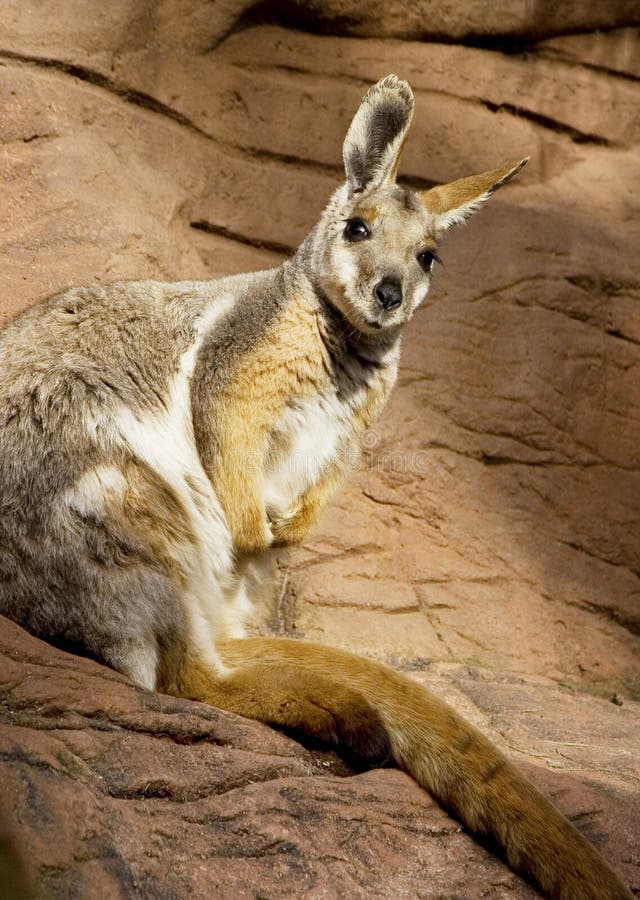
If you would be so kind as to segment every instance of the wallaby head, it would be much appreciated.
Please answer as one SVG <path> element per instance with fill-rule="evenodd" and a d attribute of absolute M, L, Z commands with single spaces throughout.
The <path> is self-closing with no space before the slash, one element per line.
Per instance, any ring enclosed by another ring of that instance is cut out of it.
<path fill-rule="evenodd" d="M 305 245 L 307 270 L 327 299 L 359 333 L 373 335 L 395 330 L 406 322 L 427 295 L 432 267 L 439 259 L 437 249 L 439 238 L 446 229 L 465 220 L 497 189 L 513 177 L 527 163 L 526 159 L 489 172 L 466 178 L 422 192 L 415 192 L 397 184 L 396 177 L 402 150 L 413 122 L 414 100 L 409 84 L 390 74 L 370 88 L 363 100 L 349 128 L 343 147 L 346 182 L 333 196 L 311 238 Z"/>

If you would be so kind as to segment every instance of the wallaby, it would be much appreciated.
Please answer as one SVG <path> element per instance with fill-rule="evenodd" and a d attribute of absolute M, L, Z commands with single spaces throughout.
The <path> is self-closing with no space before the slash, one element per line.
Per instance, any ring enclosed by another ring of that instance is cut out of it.
<path fill-rule="evenodd" d="M 413 118 L 413 95 L 408 84 L 390 75 L 368 90 L 343 143 L 346 178 L 295 255 L 278 268 L 211 281 L 167 284 L 145 281 L 70 289 L 19 316 L 0 338 L 0 611 L 43 638 L 81 648 L 144 687 L 202 701 L 336 745 L 372 764 L 392 761 L 409 773 L 473 832 L 498 844 L 512 868 L 553 898 L 602 900 L 632 896 L 597 851 L 477 730 L 417 683 L 375 662 L 320 645 L 294 640 L 243 636 L 251 607 L 246 588 L 246 568 L 269 548 L 300 542 L 356 458 L 366 431 L 384 407 L 397 375 L 402 328 L 425 299 L 441 233 L 464 220 L 523 167 L 526 160 L 419 193 L 396 184 L 399 157 Z"/>

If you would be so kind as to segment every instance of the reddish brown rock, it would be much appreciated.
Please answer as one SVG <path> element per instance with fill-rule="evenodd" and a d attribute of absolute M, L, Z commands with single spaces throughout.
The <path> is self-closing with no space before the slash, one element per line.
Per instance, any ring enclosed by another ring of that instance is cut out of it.
<path fill-rule="evenodd" d="M 552 38 L 539 44 L 539 51 L 610 74 L 619 74 L 640 78 L 640 35 L 637 28 L 628 27 L 604 32 L 568 34 Z"/>
<path fill-rule="evenodd" d="M 399 387 L 369 441 L 363 464 L 304 546 L 280 558 L 276 584 L 262 601 L 259 628 L 350 647 L 424 675 L 452 702 L 520 760 L 538 763 L 532 775 L 611 857 L 638 891 L 638 699 L 640 695 L 640 361 L 638 4 L 611 4 L 395 4 L 345 0 L 301 5 L 120 0 L 98 6 L 79 0 L 52 5 L 10 0 L 0 20 L 0 171 L 0 322 L 54 291 L 91 280 L 197 278 L 272 265 L 301 240 L 339 179 L 343 131 L 368 82 L 394 70 L 415 87 L 418 116 L 400 171 L 419 187 L 530 155 L 528 168 L 469 225 L 443 242 L 444 269 L 407 333 Z M 136 691 L 111 672 L 44 647 L 3 622 L 1 762 L 9 826 L 21 842 L 31 873 L 54 896 L 186 896 L 258 896 L 267 884 L 269 896 L 532 896 L 509 872 L 477 846 L 403 776 L 389 771 L 347 776 L 334 757 L 312 754 L 270 731 L 205 708 Z M 10 843 L 0 828 L 0 873 Z"/>
<path fill-rule="evenodd" d="M 605 29 L 623 25 L 637 25 L 640 21 L 640 6 L 636 0 L 619 0 L 615 3 L 595 5 L 585 0 L 575 0 L 571 3 L 524 3 L 519 0 L 511 0 L 498 4 L 488 4 L 482 0 L 467 0 L 463 3 L 450 3 L 439 0 L 417 0 L 411 4 L 381 0 L 308 0 L 303 16 L 298 13 L 301 24 L 309 29 L 336 28 L 367 37 L 385 36 L 422 39 L 437 36 L 462 39 L 485 38 L 495 41 L 498 36 L 507 36 L 525 41 L 559 33 Z M 295 3 L 285 4 L 285 9 L 295 17 L 298 8 Z"/>
<path fill-rule="evenodd" d="M 489 884 L 494 896 L 532 897 L 536 894 L 471 839 L 407 777 L 391 769 L 355 774 L 330 753 L 311 752 L 267 727 L 194 703 L 139 690 L 108 669 L 49 647 L 5 620 L 0 621 L 0 764 L 5 803 L 11 811 L 11 836 L 38 896 L 53 897 L 229 897 L 281 896 L 304 897 L 484 897 Z M 639 704 L 615 705 L 578 696 L 543 682 L 500 678 L 461 666 L 443 666 L 428 674 L 415 673 L 474 721 L 525 764 L 529 775 L 617 865 L 632 887 L 640 888 L 640 867 L 635 839 L 640 822 L 640 804 L 634 785 L 639 773 L 635 756 L 640 728 Z"/>

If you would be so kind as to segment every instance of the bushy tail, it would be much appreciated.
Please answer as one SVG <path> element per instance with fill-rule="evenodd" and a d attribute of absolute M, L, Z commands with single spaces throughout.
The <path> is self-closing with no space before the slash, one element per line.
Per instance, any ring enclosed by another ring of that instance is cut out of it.
<path fill-rule="evenodd" d="M 477 730 L 422 687 L 414 683 L 402 684 L 405 709 L 394 708 L 392 697 L 399 690 L 392 680 L 384 694 L 382 718 L 390 732 L 393 756 L 398 766 L 410 774 L 473 833 L 489 840 L 501 848 L 510 867 L 536 885 L 548 896 L 560 900 L 629 900 L 632 895 L 600 854 L 573 826 L 546 797 L 541 794 L 506 757 Z"/>
<path fill-rule="evenodd" d="M 417 683 L 375 662 L 325 646 L 282 639 L 254 638 L 226 642 L 217 648 L 231 672 L 222 678 L 193 659 L 186 662 L 177 692 L 273 724 L 297 728 L 314 737 L 324 738 L 377 763 L 387 754 L 472 832 L 495 843 L 502 851 L 511 868 L 539 887 L 547 896 L 561 900 L 632 900 L 632 896 L 601 855 L 495 746 L 443 702 Z"/>

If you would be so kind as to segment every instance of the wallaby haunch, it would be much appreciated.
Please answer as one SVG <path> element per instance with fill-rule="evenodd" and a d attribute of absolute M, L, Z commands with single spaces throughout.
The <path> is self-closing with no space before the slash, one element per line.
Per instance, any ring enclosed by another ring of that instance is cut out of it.
<path fill-rule="evenodd" d="M 299 542 L 356 459 L 366 431 L 385 405 L 396 378 L 402 328 L 426 296 L 441 232 L 464 219 L 520 170 L 527 160 L 418 193 L 395 184 L 396 169 L 413 117 L 413 95 L 407 84 L 391 75 L 368 90 L 343 143 L 346 179 L 297 253 L 279 268 L 212 281 L 165 284 L 148 281 L 71 289 L 18 317 L 0 337 L 0 611 L 44 638 L 79 647 L 145 687 L 199 700 L 338 745 L 372 763 L 391 760 L 404 769 L 476 834 L 498 843 L 510 865 L 552 897 L 601 900 L 632 897 L 596 849 L 476 730 L 421 686 L 382 665 L 324 646 L 292 640 L 243 637 L 251 606 L 246 588 L 248 567 L 269 548 Z"/>

